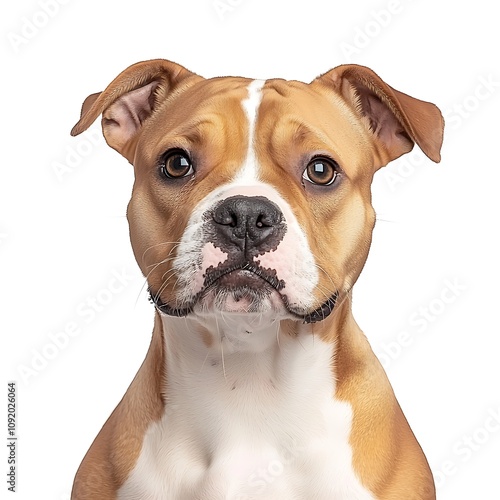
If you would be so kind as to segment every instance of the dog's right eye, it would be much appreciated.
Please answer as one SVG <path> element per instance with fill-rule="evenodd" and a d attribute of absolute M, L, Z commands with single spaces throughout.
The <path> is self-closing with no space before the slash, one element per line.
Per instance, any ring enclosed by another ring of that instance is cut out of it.
<path fill-rule="evenodd" d="M 160 171 L 163 176 L 169 179 L 173 179 L 182 178 L 193 174 L 194 170 L 191 159 L 189 157 L 186 152 L 177 149 L 175 150 L 171 150 L 164 154 L 160 164 Z"/>

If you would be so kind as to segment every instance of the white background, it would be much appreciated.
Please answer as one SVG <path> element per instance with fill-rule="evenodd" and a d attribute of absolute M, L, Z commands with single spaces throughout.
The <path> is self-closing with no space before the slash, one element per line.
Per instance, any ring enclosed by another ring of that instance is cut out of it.
<path fill-rule="evenodd" d="M 102 90 L 125 67 L 140 60 L 162 57 L 175 61 L 204 76 L 238 75 L 259 78 L 280 77 L 307 81 L 341 63 L 352 62 L 372 67 L 388 84 L 413 96 L 436 103 L 448 118 L 441 164 L 435 165 L 416 149 L 379 172 L 373 186 L 373 200 L 378 216 L 370 257 L 354 291 L 354 314 L 386 367 L 400 403 L 432 466 L 441 500 L 500 499 L 500 380 L 498 311 L 500 186 L 499 137 L 500 69 L 498 15 L 489 1 L 439 2 L 428 0 L 319 1 L 219 0 L 173 1 L 142 0 L 130 7 L 128 2 L 87 0 L 47 0 L 44 15 L 43 1 L 23 0 L 2 8 L 0 49 L 3 63 L 1 100 L 2 156 L 0 171 L 0 295 L 3 380 L 18 381 L 18 493 L 6 495 L 7 447 L 0 455 L 3 498 L 68 500 L 75 471 L 97 432 L 124 393 L 142 361 L 150 339 L 153 313 L 129 245 L 125 211 L 133 180 L 131 165 L 92 133 L 71 139 L 68 132 L 78 119 L 81 103 L 88 94 Z M 115 273 L 122 274 L 123 290 L 112 295 L 106 290 Z M 87 301 L 94 296 L 108 303 L 92 316 Z M 75 325 L 79 335 L 62 334 Z M 7 386 L 2 405 L 6 412 Z"/>

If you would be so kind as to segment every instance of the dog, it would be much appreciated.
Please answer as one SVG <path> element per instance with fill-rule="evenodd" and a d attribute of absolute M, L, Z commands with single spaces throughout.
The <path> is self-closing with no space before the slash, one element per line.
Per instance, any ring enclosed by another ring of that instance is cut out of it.
<path fill-rule="evenodd" d="M 352 289 L 366 261 L 375 222 L 370 187 L 375 171 L 418 145 L 431 161 L 439 162 L 445 124 L 438 107 L 395 90 L 367 67 L 341 64 L 308 84 L 280 79 L 256 80 L 239 77 L 204 78 L 175 63 L 160 59 L 136 63 L 118 75 L 104 91 L 87 97 L 72 135 L 83 133 L 102 113 L 102 129 L 106 142 L 134 166 L 135 182 L 127 212 L 134 255 L 147 281 L 155 312 L 154 332 L 146 358 L 124 396 L 99 433 L 79 467 L 72 490 L 72 500 L 258 500 L 435 500 L 435 487 L 427 460 L 402 412 L 385 373 L 350 311 Z"/>

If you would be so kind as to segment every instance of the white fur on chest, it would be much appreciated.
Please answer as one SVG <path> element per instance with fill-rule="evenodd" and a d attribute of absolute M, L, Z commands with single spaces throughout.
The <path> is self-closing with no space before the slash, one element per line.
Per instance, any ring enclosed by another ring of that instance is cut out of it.
<path fill-rule="evenodd" d="M 360 483 L 352 468 L 352 451 L 349 444 L 352 416 L 351 406 L 334 398 L 335 389 L 332 365 L 333 346 L 323 342 L 306 331 L 312 327 L 304 325 L 299 337 L 293 338 L 278 331 L 278 327 L 259 328 L 259 324 L 269 324 L 260 317 L 243 323 L 236 317 L 226 316 L 211 318 L 220 336 L 208 349 L 196 333 L 198 325 L 195 319 L 165 319 L 167 358 L 167 407 L 162 419 L 148 429 L 138 461 L 118 495 L 119 500 L 295 500 L 368 500 L 374 498 Z"/>

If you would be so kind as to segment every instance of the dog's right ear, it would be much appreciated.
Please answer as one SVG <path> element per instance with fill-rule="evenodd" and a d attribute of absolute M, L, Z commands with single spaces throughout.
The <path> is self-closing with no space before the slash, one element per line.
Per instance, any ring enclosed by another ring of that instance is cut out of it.
<path fill-rule="evenodd" d="M 151 116 L 159 102 L 163 100 L 184 81 L 191 77 L 201 78 L 180 65 L 163 59 L 158 59 L 138 63 L 131 66 L 118 75 L 103 92 L 90 95 L 83 103 L 80 119 L 71 131 L 71 135 L 75 136 L 86 130 L 102 112 L 102 127 L 104 136 L 108 145 L 118 151 L 132 163 L 135 149 L 133 140 L 137 135 L 145 121 Z"/>

